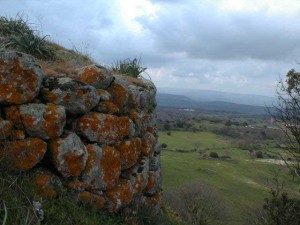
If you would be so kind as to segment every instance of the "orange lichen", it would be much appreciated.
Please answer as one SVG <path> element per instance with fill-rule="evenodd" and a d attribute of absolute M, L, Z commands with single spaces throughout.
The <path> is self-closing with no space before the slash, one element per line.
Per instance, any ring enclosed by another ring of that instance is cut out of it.
<path fill-rule="evenodd" d="M 107 101 L 100 101 L 96 107 L 96 109 L 95 110 L 102 113 L 114 114 L 118 112 L 119 110 L 119 109 L 113 102 Z"/>
<path fill-rule="evenodd" d="M 43 126 L 45 129 L 45 131 L 49 137 L 54 138 L 52 137 L 57 137 L 61 134 L 62 128 L 66 122 L 66 118 L 64 114 L 64 116 L 59 116 L 59 106 L 52 104 L 47 104 L 46 109 L 46 111 L 43 116 L 44 119 Z"/>
<path fill-rule="evenodd" d="M 105 79 L 105 78 L 102 73 L 94 68 L 85 68 L 83 72 L 83 73 L 80 74 L 79 77 L 82 81 L 87 83 L 89 84 L 93 84 L 100 80 L 100 81 Z"/>
<path fill-rule="evenodd" d="M 156 185 L 156 176 L 154 171 L 149 171 L 148 176 L 148 182 L 146 187 L 145 190 L 148 191 L 152 190 Z"/>
<path fill-rule="evenodd" d="M 28 170 L 30 169 L 38 163 L 43 157 L 47 149 L 47 145 L 42 139 L 38 138 L 32 138 L 32 137 L 24 140 L 20 140 L 11 142 L 8 143 L 9 152 L 8 153 L 8 159 L 11 163 L 11 169 L 14 170 Z"/>
<path fill-rule="evenodd" d="M 2 60 L 0 62 L 0 100 L 1 100 L 7 103 L 20 104 L 28 102 L 32 100 L 39 92 L 38 88 L 40 81 L 38 77 L 32 70 L 21 67 L 20 61 L 16 58 L 14 58 L 12 63 L 9 64 Z"/>
<path fill-rule="evenodd" d="M 112 97 L 112 102 L 116 104 L 118 108 L 122 108 L 127 100 L 127 94 L 126 90 L 123 86 L 119 84 L 114 82 L 115 83 L 112 83 L 108 90 Z"/>
<path fill-rule="evenodd" d="M 101 89 L 96 89 L 97 92 L 100 97 L 100 100 L 109 101 L 113 100 L 112 99 L 112 98 L 108 91 Z"/>
<path fill-rule="evenodd" d="M 105 189 L 107 190 L 111 189 L 116 185 L 119 180 L 119 177 L 121 173 L 121 159 L 120 154 L 117 150 L 112 147 L 108 146 L 102 146 L 103 154 L 100 164 L 102 169 L 103 180 L 106 185 Z"/>
<path fill-rule="evenodd" d="M 137 129 L 138 128 L 141 135 L 144 135 L 147 129 L 148 121 L 149 117 L 147 113 L 142 111 L 143 112 L 138 112 L 134 110 L 130 110 L 129 115 L 129 116 L 133 121 L 136 125 Z"/>
<path fill-rule="evenodd" d="M 84 116 L 77 120 L 76 125 L 77 130 L 83 134 L 93 132 L 94 134 L 90 140 L 92 141 L 96 141 L 100 143 L 112 144 L 121 139 L 129 135 L 130 133 L 130 119 L 127 117 L 119 117 L 111 115 L 93 112 Z M 86 137 L 89 138 L 89 136 Z"/>
<path fill-rule="evenodd" d="M 141 151 L 141 140 L 138 138 L 134 138 L 127 140 L 123 141 L 119 144 L 117 148 L 121 155 L 122 161 L 122 169 L 126 169 L 132 167 L 137 161 L 140 155 Z"/>
<path fill-rule="evenodd" d="M 5 115 L 6 119 L 11 121 L 13 122 L 15 127 L 19 129 L 23 129 L 23 126 L 20 114 L 19 107 L 20 106 L 11 106 L 6 108 L 5 109 Z"/>
<path fill-rule="evenodd" d="M 25 139 L 25 131 L 23 130 L 12 130 L 11 134 L 11 138 L 14 140 L 21 140 Z"/>
<path fill-rule="evenodd" d="M 107 191 L 106 194 L 107 198 L 113 203 L 110 208 L 111 211 L 114 212 L 118 211 L 120 207 L 125 206 L 123 205 L 129 204 L 132 200 L 133 194 L 131 185 L 129 181 L 122 178 L 115 188 Z"/>
<path fill-rule="evenodd" d="M 82 155 L 77 155 L 79 154 L 75 152 L 71 152 L 63 155 L 62 158 L 65 162 L 68 168 L 68 170 L 72 176 L 78 176 L 82 173 L 81 172 L 85 165 L 83 158 L 84 157 L 83 153 Z"/>
<path fill-rule="evenodd" d="M 42 173 L 37 173 L 35 177 L 35 183 L 38 188 L 39 188 L 40 194 L 46 197 L 55 198 L 58 194 L 54 187 L 50 183 L 52 179 L 53 175 L 40 172 Z"/>
<path fill-rule="evenodd" d="M 146 133 L 142 138 L 142 153 L 147 157 L 151 157 L 153 153 L 155 150 L 156 143 L 156 139 L 151 133 L 147 132 Z"/>
<path fill-rule="evenodd" d="M 96 208 L 101 210 L 105 208 L 105 205 L 106 201 L 104 197 L 99 195 L 97 195 L 87 191 L 84 191 L 79 193 L 79 197 L 81 201 L 86 202 L 96 207 Z"/>

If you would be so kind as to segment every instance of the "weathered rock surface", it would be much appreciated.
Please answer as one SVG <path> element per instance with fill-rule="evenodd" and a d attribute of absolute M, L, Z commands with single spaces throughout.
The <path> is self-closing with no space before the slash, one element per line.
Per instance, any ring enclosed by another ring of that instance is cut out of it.
<path fill-rule="evenodd" d="M 50 172 L 46 170 L 41 169 L 36 172 L 35 173 L 34 181 L 36 185 L 40 191 L 41 195 L 48 197 L 54 198 L 57 197 L 62 188 L 62 184 L 59 178 Z"/>
<path fill-rule="evenodd" d="M 147 132 L 142 138 L 142 153 L 146 156 L 150 158 L 151 157 L 152 157 L 156 147 L 156 138 L 149 132 Z"/>
<path fill-rule="evenodd" d="M 83 114 L 87 113 L 99 103 L 100 97 L 98 94 L 96 89 L 90 85 L 77 80 L 66 77 L 59 78 L 49 78 L 44 81 L 44 88 L 42 88 L 42 93 L 43 99 L 47 102 L 55 104 L 65 106 L 66 112 L 74 115 L 77 114 Z"/>
<path fill-rule="evenodd" d="M 124 116 L 120 117 L 112 115 L 100 113 L 90 112 L 92 113 L 87 114 L 80 118 L 76 121 L 76 125 L 75 131 L 87 138 L 90 142 L 96 142 L 100 144 L 114 144 L 118 141 L 129 135 L 130 135 L 131 127 L 130 119 Z"/>
<path fill-rule="evenodd" d="M 77 70 L 77 74 L 80 80 L 84 82 L 89 84 L 98 89 L 107 89 L 110 85 L 114 79 L 114 78 L 109 70 L 99 65 L 91 65 L 79 69 Z"/>
<path fill-rule="evenodd" d="M 100 101 L 97 106 L 96 106 L 94 110 L 101 113 L 114 114 L 118 112 L 119 110 L 119 109 L 113 102 L 107 101 Z"/>
<path fill-rule="evenodd" d="M 13 124 L 11 121 L 7 120 L 2 120 L 0 117 L 0 140 L 4 140 L 8 138 L 10 135 L 11 137 L 12 132 Z"/>
<path fill-rule="evenodd" d="M 88 155 L 86 148 L 80 139 L 75 133 L 69 132 L 65 136 L 50 141 L 49 146 L 50 153 L 53 163 L 55 167 L 64 177 L 79 176 L 84 169 L 85 168 Z"/>
<path fill-rule="evenodd" d="M 17 140 L 9 142 L 6 142 L 4 146 L 0 147 L 0 151 L 2 151 L 4 155 L 5 159 L 5 160 L 9 162 L 8 166 L 11 170 L 20 171 L 24 170 L 28 170 L 32 168 L 38 163 L 41 161 L 45 154 L 47 149 L 47 145 L 42 139 L 38 138 L 31 137 L 23 140 Z"/>
<path fill-rule="evenodd" d="M 20 116 L 23 124 L 27 133 L 32 136 L 37 136 L 46 139 L 54 138 L 58 137 L 63 133 L 63 129 L 66 123 L 66 115 L 64 107 L 52 104 L 43 104 L 32 103 L 28 104 L 20 105 Z"/>
<path fill-rule="evenodd" d="M 110 190 L 106 192 L 106 194 L 108 201 L 108 210 L 111 212 L 116 212 L 121 209 L 120 208 L 125 206 L 131 202 L 133 195 L 133 190 L 131 184 L 128 180 L 122 179 L 115 188 Z"/>
<path fill-rule="evenodd" d="M 128 139 L 121 142 L 120 143 L 117 147 L 117 150 L 120 152 L 122 161 L 122 170 L 127 169 L 131 167 L 136 163 L 140 156 L 141 152 L 141 139 L 139 138 L 131 138 L 133 139 Z"/>
<path fill-rule="evenodd" d="M 0 53 L 0 104 L 21 104 L 29 102 L 33 100 L 39 93 L 42 81 L 44 76 L 43 72 L 40 67 L 32 56 L 23 53 L 10 51 L 12 52 L 5 52 Z"/>

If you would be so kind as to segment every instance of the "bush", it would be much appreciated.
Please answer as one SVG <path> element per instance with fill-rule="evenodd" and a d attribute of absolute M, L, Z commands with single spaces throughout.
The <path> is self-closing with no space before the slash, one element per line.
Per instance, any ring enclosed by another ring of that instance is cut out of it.
<path fill-rule="evenodd" d="M 293 198 L 289 198 L 287 193 L 283 193 L 279 194 L 279 192 L 272 190 L 270 198 L 266 198 L 262 208 L 259 213 L 258 212 L 254 218 L 252 214 L 251 224 L 258 225 L 300 225 L 300 199 Z"/>
<path fill-rule="evenodd" d="M 222 203 L 222 200 L 212 188 L 199 181 L 186 185 L 178 190 L 165 193 L 164 201 L 176 212 L 182 217 L 186 224 L 193 225 L 226 224 L 225 221 L 227 220 L 228 210 Z"/>
<path fill-rule="evenodd" d="M 210 152 L 209 156 L 212 158 L 219 158 L 219 157 L 218 153 L 214 152 Z"/>
<path fill-rule="evenodd" d="M 127 75 L 133 77 L 137 78 L 141 77 L 141 73 L 145 72 L 147 70 L 146 66 L 145 68 L 140 66 L 140 59 L 135 58 L 132 60 L 128 58 L 123 60 L 118 61 L 110 67 L 113 71 Z"/>
<path fill-rule="evenodd" d="M 255 154 L 256 154 L 256 158 L 264 158 L 264 155 L 262 151 L 256 151 Z"/>
<path fill-rule="evenodd" d="M 27 23 L 21 16 L 17 15 L 16 19 L 8 19 L 4 17 L 0 17 L 0 49 L 10 49 L 20 51 L 34 56 L 41 59 L 54 59 L 55 57 L 54 51 L 50 48 L 49 44 L 45 40 L 47 36 L 41 37 L 39 36 L 38 32 L 30 28 Z"/>

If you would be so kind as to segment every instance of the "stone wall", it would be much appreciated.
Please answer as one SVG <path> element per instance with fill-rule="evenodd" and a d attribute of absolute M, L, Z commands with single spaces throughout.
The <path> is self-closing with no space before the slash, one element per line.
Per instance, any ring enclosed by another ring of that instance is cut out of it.
<path fill-rule="evenodd" d="M 159 208 L 161 188 L 160 156 L 157 144 L 157 131 L 155 123 L 156 89 L 153 83 L 148 80 L 134 78 L 122 75 L 112 75 L 110 71 L 98 65 L 92 65 L 77 69 L 75 73 L 68 77 L 59 74 L 46 78 L 43 71 L 32 56 L 17 52 L 5 52 L 0 54 L 0 158 L 4 168 L 14 171 L 28 171 L 34 173 L 34 181 L 43 196 L 56 197 L 61 193 L 62 188 L 66 188 L 78 200 L 88 202 L 103 210 L 111 212 L 117 212 L 125 208 L 141 204 Z"/>

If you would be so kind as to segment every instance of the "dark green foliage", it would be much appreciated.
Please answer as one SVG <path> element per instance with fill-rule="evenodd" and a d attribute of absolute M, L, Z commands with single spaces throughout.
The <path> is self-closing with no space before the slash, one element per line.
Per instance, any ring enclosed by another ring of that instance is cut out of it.
<path fill-rule="evenodd" d="M 287 193 L 279 193 L 278 191 L 272 190 L 271 193 L 271 197 L 265 199 L 262 209 L 256 216 L 251 215 L 250 223 L 257 225 L 300 225 L 300 199 L 293 198 L 289 198 Z"/>
<path fill-rule="evenodd" d="M 17 15 L 15 19 L 3 17 L 0 17 L 0 49 L 8 49 L 20 51 L 34 56 L 41 59 L 54 59 L 55 57 L 54 51 L 50 47 L 47 41 L 45 40 L 47 36 L 40 37 L 38 32 L 32 29 L 28 25 L 28 21 L 25 21 L 21 16 Z"/>
<path fill-rule="evenodd" d="M 133 77 L 137 78 L 141 77 L 141 74 L 147 70 L 146 66 L 145 68 L 140 66 L 140 57 L 139 59 L 135 58 L 132 60 L 128 58 L 123 60 L 118 61 L 114 64 L 111 67 L 112 70 L 119 73 L 127 75 Z"/>
<path fill-rule="evenodd" d="M 214 152 L 210 152 L 209 156 L 212 158 L 219 158 L 219 157 L 218 153 Z"/>

